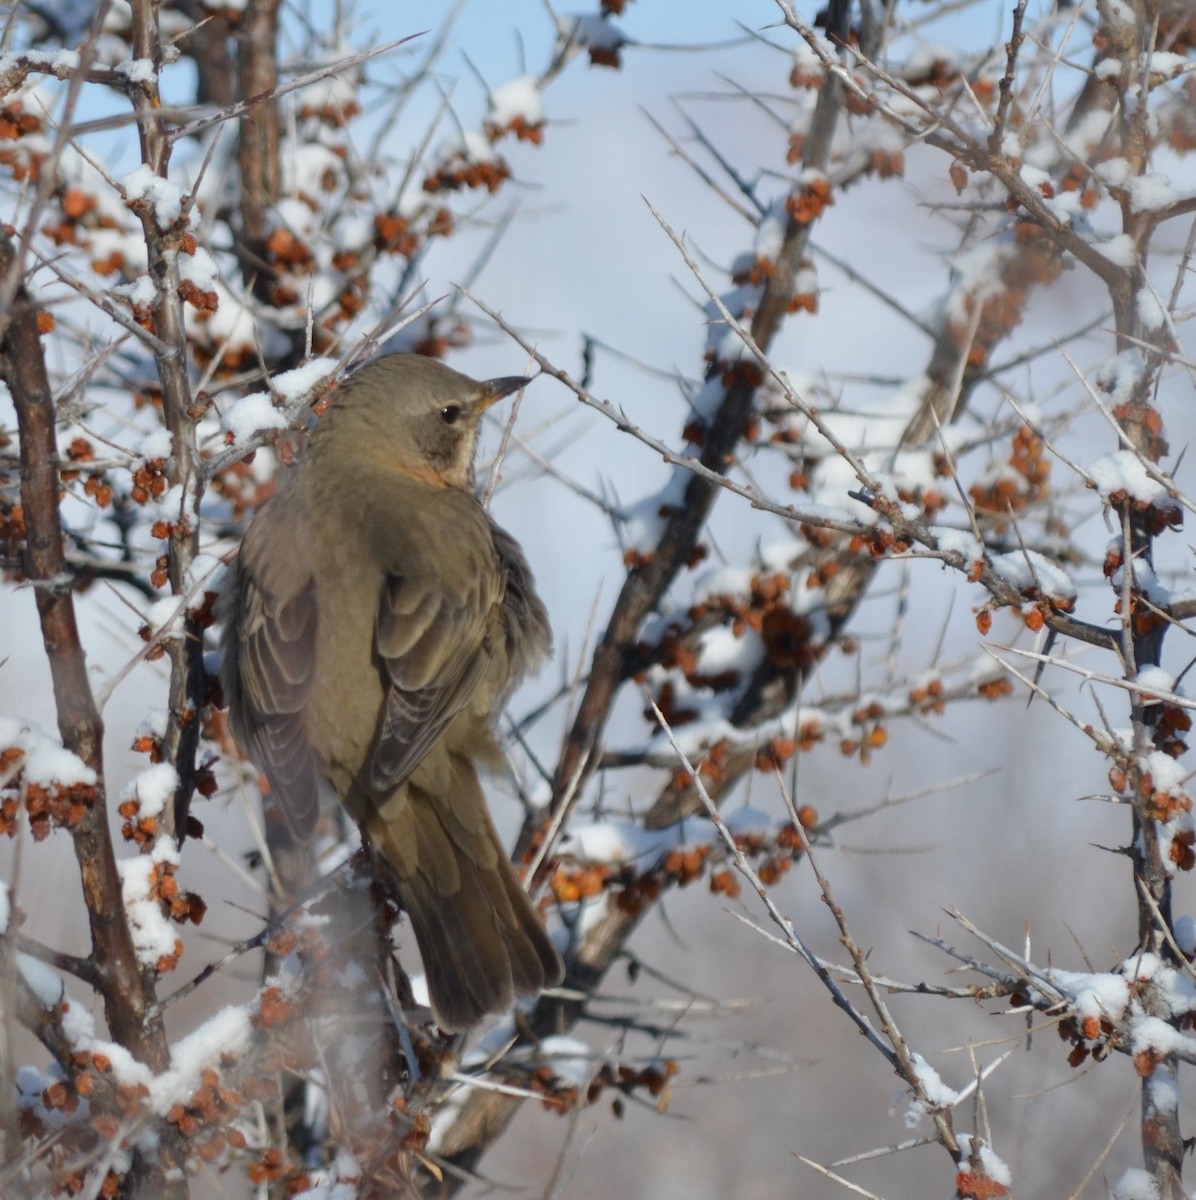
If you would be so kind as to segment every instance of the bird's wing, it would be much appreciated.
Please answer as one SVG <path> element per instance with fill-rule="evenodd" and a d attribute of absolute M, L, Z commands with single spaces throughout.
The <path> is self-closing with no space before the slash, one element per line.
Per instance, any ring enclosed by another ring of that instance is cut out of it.
<path fill-rule="evenodd" d="M 384 714 L 376 743 L 367 765 L 369 786 L 381 793 L 392 789 L 409 777 L 455 716 L 471 701 L 490 663 L 493 637 L 499 626 L 504 579 L 495 562 L 492 544 L 488 541 L 468 570 L 459 573 L 459 586 L 440 578 L 420 579 L 397 571 L 389 574 L 382 590 L 376 624 L 376 648 L 384 666 L 387 688 Z M 456 544 L 469 554 L 471 539 L 466 537 Z"/>
<path fill-rule="evenodd" d="M 315 828 L 324 781 L 304 727 L 303 712 L 312 688 L 316 656 L 317 613 L 314 582 L 300 555 L 278 554 L 279 530 L 259 517 L 240 551 L 228 589 L 229 600 L 225 620 L 223 677 L 235 735 L 267 778 L 296 836 L 305 837 Z"/>

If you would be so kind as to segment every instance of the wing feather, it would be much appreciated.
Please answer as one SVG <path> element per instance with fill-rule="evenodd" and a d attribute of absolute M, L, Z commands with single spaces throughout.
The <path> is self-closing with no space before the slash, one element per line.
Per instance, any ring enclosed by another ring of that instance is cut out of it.
<path fill-rule="evenodd" d="M 224 686 L 236 739 L 265 774 L 295 835 L 306 838 L 315 827 L 324 782 L 306 734 L 303 713 L 311 692 L 316 656 L 317 616 L 314 580 L 292 560 L 285 572 L 275 571 L 267 583 L 257 548 L 269 537 L 248 538 L 244 543 L 224 593 Z"/>
<path fill-rule="evenodd" d="M 387 688 L 384 712 L 374 750 L 366 767 L 369 786 L 379 792 L 390 791 L 408 778 L 458 713 L 469 705 L 489 667 L 493 636 L 499 625 L 503 583 L 502 575 L 487 564 L 471 572 L 471 585 L 455 594 L 434 581 L 429 585 L 397 573 L 389 576 L 383 586 L 376 624 L 376 648 L 384 667 Z"/>

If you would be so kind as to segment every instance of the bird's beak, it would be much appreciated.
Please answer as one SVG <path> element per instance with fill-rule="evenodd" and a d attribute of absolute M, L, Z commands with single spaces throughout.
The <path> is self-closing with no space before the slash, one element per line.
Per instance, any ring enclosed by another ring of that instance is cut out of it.
<path fill-rule="evenodd" d="M 480 383 L 478 397 L 474 404 L 474 412 L 479 413 L 487 409 L 501 399 L 527 386 L 532 380 L 527 377 L 501 377 L 487 380 Z"/>

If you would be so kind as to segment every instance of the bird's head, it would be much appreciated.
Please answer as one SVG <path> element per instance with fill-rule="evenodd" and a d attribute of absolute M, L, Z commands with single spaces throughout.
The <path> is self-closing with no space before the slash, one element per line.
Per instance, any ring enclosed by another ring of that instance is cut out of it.
<path fill-rule="evenodd" d="M 336 442 L 360 458 L 385 461 L 387 465 L 432 486 L 473 488 L 474 466 L 482 413 L 496 402 L 529 383 L 525 377 L 502 377 L 479 382 L 425 356 L 395 353 L 375 359 L 358 370 L 333 392 L 331 401 L 313 433 L 311 449 L 318 453 Z"/>

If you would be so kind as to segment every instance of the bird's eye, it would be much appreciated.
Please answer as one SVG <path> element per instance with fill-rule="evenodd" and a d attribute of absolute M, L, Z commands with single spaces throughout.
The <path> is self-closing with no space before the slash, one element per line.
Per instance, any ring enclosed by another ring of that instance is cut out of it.
<path fill-rule="evenodd" d="M 461 407 L 454 405 L 449 405 L 441 409 L 441 417 L 446 424 L 451 425 L 455 423 L 461 416 L 463 411 Z"/>

